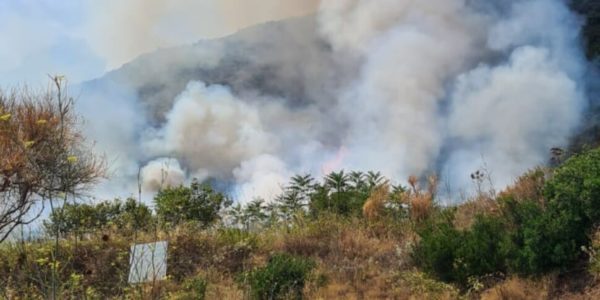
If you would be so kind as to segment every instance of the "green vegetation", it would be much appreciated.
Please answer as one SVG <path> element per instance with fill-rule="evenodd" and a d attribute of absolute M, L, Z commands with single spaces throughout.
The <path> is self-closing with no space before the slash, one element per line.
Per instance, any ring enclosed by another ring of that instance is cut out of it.
<path fill-rule="evenodd" d="M 156 212 L 132 199 L 88 204 L 66 204 L 44 223 L 49 235 L 59 234 L 58 252 L 54 241 L 30 241 L 0 244 L 0 273 L 9 275 L 1 280 L 1 292 L 8 298 L 20 299 L 32 295 L 48 298 L 55 293 L 62 298 L 150 298 L 165 297 L 175 299 L 249 298 L 260 299 L 335 298 L 398 298 L 423 297 L 441 299 L 458 298 L 463 296 L 511 295 L 517 298 L 532 292 L 558 296 L 565 291 L 550 290 L 552 274 L 577 273 L 600 276 L 600 233 L 596 230 L 600 220 L 600 148 L 572 156 L 554 169 L 536 169 L 523 175 L 513 185 L 497 195 L 479 190 L 476 198 L 458 206 L 444 207 L 434 204 L 437 180 L 433 177 L 421 180 L 411 177 L 408 186 L 390 186 L 387 179 L 376 173 L 336 172 L 319 181 L 307 175 L 295 176 L 272 204 L 258 199 L 244 205 L 230 205 L 228 198 L 208 185 L 193 181 L 189 186 L 167 187 L 155 196 Z M 140 243 L 166 239 L 169 243 L 167 280 L 132 286 L 127 284 L 129 248 L 133 241 Z M 53 288 L 52 273 L 58 285 Z"/>
<path fill-rule="evenodd" d="M 452 221 L 452 209 L 448 209 L 443 215 L 436 216 L 427 222 L 419 232 L 422 239 L 416 250 L 418 261 L 424 269 L 443 280 L 457 282 L 464 286 L 468 284 L 469 278 L 510 271 L 518 274 L 537 275 L 556 270 L 564 271 L 571 267 L 582 255 L 581 249 L 590 246 L 590 235 L 600 220 L 600 148 L 571 158 L 553 172 L 553 176 L 544 186 L 545 201 L 541 203 L 529 199 L 518 201 L 510 194 L 501 199 L 501 214 L 477 215 L 471 229 L 463 231 L 454 228 Z"/>
<path fill-rule="evenodd" d="M 479 171 L 473 178 L 477 194 L 465 203 L 449 207 L 436 204 L 437 179 L 409 177 L 407 186 L 394 185 L 378 172 L 332 172 L 320 180 L 306 174 L 294 176 L 272 203 L 259 198 L 245 204 L 235 203 L 224 193 L 203 182 L 194 181 L 188 186 L 164 187 L 153 199 L 153 209 L 136 199 L 116 200 L 90 204 L 76 202 L 77 195 L 103 175 L 104 164 L 84 147 L 70 99 L 61 94 L 61 78 L 54 79 L 58 92 L 34 96 L 0 94 L 0 169 L 2 210 L 0 220 L 0 299 L 297 299 L 304 298 L 327 299 L 448 299 L 471 298 L 502 299 L 561 298 L 600 294 L 600 154 L 600 148 L 584 151 L 550 168 L 537 168 L 517 179 L 514 185 L 499 193 L 482 191 Z M 168 240 L 167 279 L 135 285 L 127 283 L 131 244 Z M 596 59 L 599 52 L 598 1 L 575 0 L 568 3 L 587 17 L 584 34 L 589 59 Z M 44 234 L 8 241 L 4 239 L 39 216 L 34 209 L 41 200 L 51 205 L 51 213 L 43 223 Z"/>
<path fill-rule="evenodd" d="M 130 198 L 123 202 L 118 199 L 112 202 L 106 201 L 94 205 L 90 204 L 68 203 L 64 204 L 63 209 L 55 211 L 51 213 L 48 220 L 44 221 L 44 227 L 51 236 L 57 232 L 62 236 L 73 234 L 91 233 L 108 227 L 115 226 L 122 229 L 139 230 L 149 229 L 153 221 L 152 212 L 146 205 Z"/>
<path fill-rule="evenodd" d="M 264 267 L 258 268 L 247 273 L 242 276 L 241 281 L 247 283 L 250 287 L 250 294 L 253 299 L 301 299 L 304 286 L 309 274 L 314 267 L 314 262 L 305 258 L 292 256 L 285 253 L 273 255 Z"/>
<path fill-rule="evenodd" d="M 219 219 L 219 212 L 225 208 L 231 205 L 231 201 L 223 194 L 214 191 L 210 185 L 205 184 L 201 184 L 194 180 L 189 187 L 179 186 L 181 187 L 169 187 L 160 191 L 155 198 L 156 210 L 157 215 L 161 222 L 168 225 L 176 225 L 185 222 L 194 221 L 198 223 L 203 227 L 207 227 Z"/>

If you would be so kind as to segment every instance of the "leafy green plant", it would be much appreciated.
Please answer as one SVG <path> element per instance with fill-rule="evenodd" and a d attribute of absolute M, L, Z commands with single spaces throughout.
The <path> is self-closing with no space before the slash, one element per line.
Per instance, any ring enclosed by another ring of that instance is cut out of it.
<path fill-rule="evenodd" d="M 60 235 L 89 233 L 113 225 L 120 228 L 145 229 L 152 223 L 153 219 L 151 210 L 145 204 L 137 202 L 135 199 L 130 198 L 123 202 L 118 199 L 111 201 L 107 201 L 96 204 L 76 203 L 65 203 L 62 209 L 51 212 L 48 220 L 43 222 L 46 231 L 52 235 L 57 231 Z"/>
<path fill-rule="evenodd" d="M 184 300 L 182 299 L 198 300 L 202 300 L 206 298 L 206 292 L 208 284 L 204 278 L 196 276 L 186 280 L 183 284 L 184 291 L 182 291 L 176 296 L 172 298 Z"/>
<path fill-rule="evenodd" d="M 250 286 L 250 294 L 253 299 L 272 299 L 293 298 L 298 299 L 302 298 L 302 291 L 308 276 L 315 266 L 315 264 L 312 260 L 283 253 L 273 255 L 269 260 L 266 266 L 254 270 L 244 274 L 239 280 Z"/>
<path fill-rule="evenodd" d="M 156 211 L 158 217 L 164 224 L 175 225 L 187 221 L 197 221 L 201 226 L 206 227 L 213 223 L 220 218 L 219 212 L 223 209 L 231 205 L 231 201 L 224 194 L 217 192 L 208 184 L 200 184 L 198 181 L 194 180 L 189 187 L 182 186 L 176 187 L 170 187 L 160 191 L 155 197 Z"/>
<path fill-rule="evenodd" d="M 566 269 L 582 254 L 581 249 L 590 243 L 589 235 L 600 219 L 600 148 L 572 157 L 556 170 L 553 177 L 546 184 L 544 192 L 547 206 L 541 213 L 530 214 L 523 223 L 518 231 L 517 243 L 521 248 L 513 267 L 521 273 L 542 273 L 554 269 Z"/>
<path fill-rule="evenodd" d="M 454 270 L 456 279 L 462 283 L 469 282 L 469 278 L 477 277 L 505 271 L 505 256 L 500 246 L 505 234 L 505 224 L 499 217 L 478 215 L 471 229 L 462 234 L 461 242 L 455 253 Z"/>
<path fill-rule="evenodd" d="M 446 281 L 456 281 L 462 284 L 467 284 L 469 278 L 509 271 L 525 275 L 540 274 L 556 269 L 565 270 L 577 260 L 590 243 L 590 233 L 600 220 L 600 148 L 572 157 L 554 172 L 554 177 L 547 181 L 544 190 L 545 202 L 538 199 L 517 199 L 512 195 L 508 194 L 500 199 L 502 213 L 498 216 L 490 215 L 479 215 L 470 230 L 458 231 L 452 224 L 452 209 L 447 209 L 440 216 L 431 218 L 418 230 L 421 240 L 415 251 L 417 262 L 427 271 Z"/>
<path fill-rule="evenodd" d="M 461 240 L 462 236 L 460 232 L 453 227 L 453 212 L 449 209 L 441 212 L 438 216 L 428 219 L 417 231 L 421 238 L 419 243 L 414 250 L 414 259 L 425 271 L 431 274 L 435 274 L 439 279 L 446 281 L 452 281 L 457 279 L 454 264 L 456 257 L 456 251 L 462 242 Z"/>

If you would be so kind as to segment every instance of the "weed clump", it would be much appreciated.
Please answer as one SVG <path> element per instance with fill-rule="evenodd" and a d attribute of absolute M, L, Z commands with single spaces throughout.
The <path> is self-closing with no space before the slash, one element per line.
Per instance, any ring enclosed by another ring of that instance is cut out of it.
<path fill-rule="evenodd" d="M 265 266 L 246 273 L 240 279 L 240 281 L 247 284 L 250 288 L 250 294 L 252 299 L 277 299 L 288 298 L 301 299 L 303 290 L 308 276 L 315 266 L 315 264 L 312 260 L 283 253 L 273 255 Z"/>

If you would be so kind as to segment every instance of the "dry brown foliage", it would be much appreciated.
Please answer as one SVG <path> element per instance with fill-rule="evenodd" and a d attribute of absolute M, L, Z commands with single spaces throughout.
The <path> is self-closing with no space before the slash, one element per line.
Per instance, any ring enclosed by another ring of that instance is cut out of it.
<path fill-rule="evenodd" d="M 75 194 L 87 188 L 104 174 L 104 165 L 102 160 L 97 158 L 85 145 L 85 141 L 77 126 L 77 119 L 73 109 L 73 100 L 62 94 L 62 79 L 57 77 L 53 79 L 56 86 L 56 92 L 33 93 L 26 89 L 15 91 L 9 94 L 0 92 L 0 241 L 4 240 L 16 226 L 28 223 L 36 219 L 39 214 L 28 220 L 23 219 L 36 202 L 34 198 L 44 200 L 51 199 L 60 194 Z"/>
<path fill-rule="evenodd" d="M 412 221 L 419 222 L 427 218 L 433 211 L 435 194 L 437 190 L 438 181 L 436 176 L 431 176 L 427 178 L 427 188 L 423 189 L 419 186 L 418 179 L 414 176 L 410 176 L 408 180 L 409 188 L 402 197 L 402 202 L 408 204 L 410 208 L 410 217 Z"/>
<path fill-rule="evenodd" d="M 476 219 L 476 216 L 482 214 L 491 215 L 499 213 L 500 211 L 498 203 L 495 199 L 491 199 L 486 197 L 479 197 L 460 204 L 457 208 L 454 220 L 454 226 L 458 229 L 462 230 L 469 229 Z"/>
<path fill-rule="evenodd" d="M 518 201 L 529 200 L 537 201 L 544 204 L 543 189 L 549 170 L 539 167 L 529 171 L 517 179 L 514 184 L 508 187 L 498 195 L 500 198 L 505 197 L 511 197 Z"/>
<path fill-rule="evenodd" d="M 389 199 L 389 191 L 390 189 L 389 184 L 385 183 L 375 188 L 363 206 L 363 215 L 367 220 L 372 221 L 379 219 L 383 215 L 386 203 Z"/>
<path fill-rule="evenodd" d="M 481 299 L 486 300 L 526 300 L 549 299 L 549 287 L 547 282 L 539 281 L 535 281 L 531 279 L 515 278 L 510 278 L 482 293 Z"/>

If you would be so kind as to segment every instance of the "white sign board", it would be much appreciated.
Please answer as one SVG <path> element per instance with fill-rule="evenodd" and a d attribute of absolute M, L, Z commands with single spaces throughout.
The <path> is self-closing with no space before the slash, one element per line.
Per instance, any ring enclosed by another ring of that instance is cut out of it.
<path fill-rule="evenodd" d="M 130 268 L 128 282 L 131 283 L 140 283 L 163 279 L 166 277 L 167 261 L 167 242 L 165 241 L 143 244 L 139 244 L 131 246 L 130 259 Z"/>

